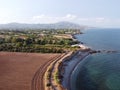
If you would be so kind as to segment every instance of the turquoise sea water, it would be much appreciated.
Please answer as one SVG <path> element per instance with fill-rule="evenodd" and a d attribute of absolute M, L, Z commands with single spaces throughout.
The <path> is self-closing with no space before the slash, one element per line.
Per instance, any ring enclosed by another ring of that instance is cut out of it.
<path fill-rule="evenodd" d="M 86 34 L 78 35 L 76 36 L 78 40 L 82 41 L 83 42 L 88 46 L 89 46 L 93 49 L 108 50 L 114 50 L 119 51 L 116 53 L 106 53 L 94 54 L 87 57 L 79 63 L 78 67 L 77 67 L 72 76 L 72 90 L 120 90 L 120 52 L 119 54 L 120 48 L 120 29 L 94 29 L 92 30 L 87 30 L 83 32 Z"/>

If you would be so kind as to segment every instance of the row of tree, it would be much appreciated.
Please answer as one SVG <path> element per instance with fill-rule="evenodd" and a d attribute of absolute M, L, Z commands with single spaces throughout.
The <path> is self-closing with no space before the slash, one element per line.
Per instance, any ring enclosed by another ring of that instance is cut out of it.
<path fill-rule="evenodd" d="M 29 46 L 22 46 L 20 47 L 16 45 L 8 44 L 4 44 L 0 45 L 0 51 L 4 51 L 15 52 L 33 52 L 46 53 L 62 53 L 65 51 L 61 48 L 57 47 L 53 47 L 49 46 L 50 47 L 41 46 L 37 46 L 33 45 Z"/>
<path fill-rule="evenodd" d="M 28 38 L 24 39 L 17 37 L 10 37 L 8 38 L 0 38 L 0 44 L 9 43 L 19 43 L 21 45 L 26 45 L 35 44 L 44 45 L 48 44 L 61 45 L 70 45 L 78 43 L 77 41 L 73 41 L 72 39 L 64 39 L 50 38 L 49 37 L 47 38 L 48 37 L 43 38 L 39 39 L 41 38 Z"/>

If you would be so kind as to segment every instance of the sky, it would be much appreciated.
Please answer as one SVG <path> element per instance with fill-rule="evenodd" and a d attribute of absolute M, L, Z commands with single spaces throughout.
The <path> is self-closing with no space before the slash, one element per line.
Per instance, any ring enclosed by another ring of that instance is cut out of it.
<path fill-rule="evenodd" d="M 0 0 L 0 24 L 10 23 L 14 22 L 21 23 L 54 23 L 62 21 L 67 21 L 75 23 L 82 25 L 84 25 L 96 27 L 115 27 L 120 28 L 120 0 Z"/>

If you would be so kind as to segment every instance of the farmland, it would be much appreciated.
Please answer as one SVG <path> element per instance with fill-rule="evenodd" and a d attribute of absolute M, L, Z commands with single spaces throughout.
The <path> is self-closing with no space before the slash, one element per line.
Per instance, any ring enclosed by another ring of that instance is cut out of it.
<path fill-rule="evenodd" d="M 51 60 L 60 55 L 61 54 L 46 54 L 30 53 L 24 53 L 8 52 L 0 52 L 0 90 L 31 90 L 31 84 L 35 74 L 39 68 L 50 60 Z M 43 73 L 40 73 L 40 77 L 41 75 Z"/>

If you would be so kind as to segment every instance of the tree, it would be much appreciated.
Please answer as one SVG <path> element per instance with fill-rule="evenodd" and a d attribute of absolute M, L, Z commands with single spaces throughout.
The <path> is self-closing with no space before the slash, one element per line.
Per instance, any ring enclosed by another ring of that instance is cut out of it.
<path fill-rule="evenodd" d="M 17 41 L 17 40 L 14 36 L 11 40 L 12 43 L 16 43 Z"/>
<path fill-rule="evenodd" d="M 17 44 L 16 42 L 16 47 L 22 47 L 23 45 L 23 43 L 22 42 L 18 42 Z"/>

